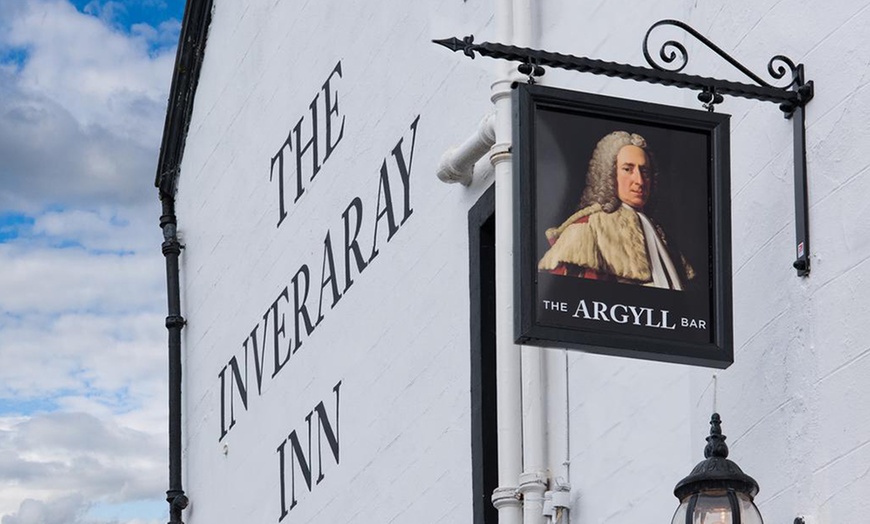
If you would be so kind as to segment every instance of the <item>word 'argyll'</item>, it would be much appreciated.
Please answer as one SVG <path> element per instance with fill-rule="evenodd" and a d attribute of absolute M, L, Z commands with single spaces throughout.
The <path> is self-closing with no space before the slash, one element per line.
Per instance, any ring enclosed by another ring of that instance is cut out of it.
<path fill-rule="evenodd" d="M 585 299 L 579 302 L 573 317 L 596 321 L 611 322 L 646 327 L 672 330 L 676 328 L 675 324 L 668 322 L 669 311 L 628 305 L 618 304 L 609 305 L 598 301 L 592 301 L 591 312 Z"/>

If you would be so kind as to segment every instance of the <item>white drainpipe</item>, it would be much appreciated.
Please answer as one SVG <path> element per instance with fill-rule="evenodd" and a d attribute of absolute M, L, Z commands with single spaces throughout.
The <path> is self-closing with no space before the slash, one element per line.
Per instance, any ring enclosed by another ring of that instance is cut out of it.
<path fill-rule="evenodd" d="M 521 353 L 522 395 L 523 409 L 522 425 L 523 437 L 523 471 L 519 479 L 519 489 L 523 496 L 523 524 L 544 524 L 544 495 L 548 485 L 546 445 L 545 383 L 543 353 L 542 348 L 522 346 Z M 534 47 L 532 25 L 532 0 L 513 0 L 513 44 L 522 47 Z M 506 287 L 512 285 L 512 280 L 502 284 Z"/>
<path fill-rule="evenodd" d="M 512 170 L 510 147 L 512 136 L 511 85 L 514 68 L 509 62 L 496 61 L 497 75 L 491 89 L 491 99 L 496 108 L 495 141 L 490 153 L 490 160 L 494 167 L 496 220 L 496 325 L 498 476 L 499 487 L 493 492 L 492 501 L 497 510 L 500 524 L 521 524 L 523 520 L 522 504 L 519 498 L 518 483 L 522 468 L 522 401 L 520 385 L 520 349 L 513 341 L 513 257 Z M 495 8 L 497 41 L 511 44 L 513 36 L 513 11 L 512 0 L 496 0 Z"/>
<path fill-rule="evenodd" d="M 544 373 L 542 349 L 534 347 L 522 346 L 522 357 L 523 436 L 523 458 L 524 470 L 520 477 L 520 491 L 523 497 L 524 524 L 544 524 L 545 518 L 543 513 L 544 495 L 548 486 L 548 480 L 545 438 L 546 419 L 544 411 Z"/>
<path fill-rule="evenodd" d="M 511 155 L 512 129 L 511 83 L 524 80 L 516 71 L 516 65 L 505 61 L 496 61 L 496 79 L 491 88 L 491 98 L 496 112 L 482 121 L 477 132 L 460 145 L 447 151 L 442 157 L 437 173 L 439 179 L 448 183 L 458 182 L 468 187 L 472 181 L 474 164 L 489 147 L 491 162 L 494 168 L 496 220 L 496 346 L 498 465 L 498 486 L 492 495 L 492 501 L 498 512 L 500 524 L 544 524 L 543 504 L 547 483 L 543 350 L 531 347 L 522 347 L 514 343 L 513 320 L 513 179 Z M 531 46 L 531 0 L 495 0 L 497 42 Z"/>

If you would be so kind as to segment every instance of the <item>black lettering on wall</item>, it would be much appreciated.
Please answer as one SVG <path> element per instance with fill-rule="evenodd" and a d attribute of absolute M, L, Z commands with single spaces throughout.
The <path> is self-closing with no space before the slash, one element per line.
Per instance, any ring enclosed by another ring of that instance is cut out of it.
<path fill-rule="evenodd" d="M 311 479 L 311 468 L 309 464 L 309 459 L 311 456 L 311 420 L 313 411 L 306 416 L 308 435 L 307 441 L 308 445 L 307 455 L 303 452 L 296 430 L 293 430 L 289 435 L 289 441 L 291 445 L 291 504 L 289 509 L 291 510 L 297 505 L 298 501 L 296 497 L 296 481 L 295 473 L 297 468 L 293 466 L 298 463 L 298 468 L 301 472 L 307 488 L 310 493 L 312 488 Z"/>
<path fill-rule="evenodd" d="M 376 215 L 374 227 L 372 252 L 369 258 L 369 263 L 380 253 L 377 248 L 378 232 L 378 225 L 381 219 L 386 215 L 389 231 L 387 242 L 391 239 L 398 229 L 394 216 L 386 160 L 382 164 L 380 172 L 380 181 L 378 191 L 378 196 L 376 206 Z M 384 196 L 384 205 L 381 209 L 382 193 Z"/>
<path fill-rule="evenodd" d="M 234 410 L 236 396 L 232 391 L 238 391 L 238 396 L 242 403 L 244 409 L 247 411 L 248 406 L 247 383 L 248 353 L 247 338 L 243 345 L 244 349 L 245 366 L 244 377 L 242 379 L 242 372 L 236 356 L 232 356 L 227 366 L 226 364 L 219 373 L 219 377 L 221 382 L 220 392 L 221 418 L 221 435 L 219 439 L 221 441 L 231 428 L 232 429 L 236 422 Z M 228 428 L 226 425 L 226 397 L 229 396 L 230 422 Z M 229 393 L 226 392 L 226 372 L 228 367 L 231 368 Z"/>
<path fill-rule="evenodd" d="M 339 95 L 336 89 L 334 97 L 335 102 L 332 104 L 333 95 L 330 84 L 332 77 L 336 75 L 342 77 L 341 62 L 339 61 L 323 85 L 323 90 L 325 97 L 326 119 L 326 150 L 324 162 L 327 160 L 343 137 L 345 122 L 345 116 L 341 115 L 341 123 L 338 136 L 333 144 L 332 139 L 332 125 L 333 116 L 339 117 Z"/>
<path fill-rule="evenodd" d="M 285 470 L 285 446 L 287 441 L 286 439 L 278 446 L 277 451 L 279 458 L 279 475 L 280 513 L 278 520 L 279 523 L 286 517 L 289 512 L 286 506 L 286 493 Z"/>
<path fill-rule="evenodd" d="M 226 411 L 225 378 L 226 367 L 225 365 L 219 373 L 220 383 L 220 433 L 219 442 L 225 437 L 228 432 L 229 428 L 226 427 L 226 419 L 225 415 Z"/>
<path fill-rule="evenodd" d="M 401 223 L 402 225 L 409 218 L 413 211 L 410 204 L 410 175 L 415 147 L 417 127 L 420 118 L 419 114 L 411 124 L 412 134 L 412 138 L 409 159 L 406 166 L 401 146 L 404 139 L 400 139 L 391 154 L 395 157 L 397 166 L 400 174 L 403 185 L 404 197 L 404 214 Z"/>
<path fill-rule="evenodd" d="M 235 426 L 234 402 L 233 391 L 237 389 L 239 398 L 247 412 L 248 405 L 248 359 L 249 347 L 253 348 L 256 382 L 258 395 L 262 395 L 262 382 L 266 364 L 266 345 L 270 314 L 273 319 L 274 368 L 272 378 L 277 374 L 286 363 L 290 356 L 289 345 L 286 356 L 282 360 L 279 354 L 279 342 L 284 333 L 284 314 L 280 313 L 280 323 L 278 306 L 281 299 L 288 302 L 288 290 L 286 286 L 263 316 L 263 327 L 261 331 L 260 324 L 256 324 L 249 335 L 242 344 L 245 362 L 244 379 L 242 379 L 241 369 L 236 356 L 231 357 L 228 365 L 223 368 L 219 374 L 221 382 L 221 432 L 219 441 L 225 437 L 229 430 Z M 230 396 L 230 425 L 226 426 L 226 396 Z M 226 394 L 226 371 L 229 366 L 231 370 L 230 381 L 230 394 Z M 258 331 L 262 332 L 262 336 L 258 339 Z"/>
<path fill-rule="evenodd" d="M 303 447 L 296 429 L 292 430 L 287 438 L 283 440 L 276 450 L 278 457 L 279 489 L 279 503 L 280 509 L 278 522 L 282 521 L 298 505 L 296 475 L 298 469 L 309 493 L 313 490 L 312 473 L 314 466 L 314 459 L 317 459 L 318 477 L 314 485 L 319 485 L 325 477 L 323 470 L 323 455 L 322 438 L 325 438 L 330 448 L 335 464 L 339 465 L 340 450 L 339 445 L 339 407 L 340 401 L 339 392 L 341 380 L 334 386 L 335 398 L 335 409 L 334 426 L 329 419 L 323 401 L 319 402 L 313 410 L 309 412 L 305 418 L 307 433 L 307 447 Z M 317 413 L 317 435 L 318 443 L 316 458 L 312 453 L 312 417 Z M 287 469 L 290 469 L 290 505 L 287 507 Z M 286 467 L 286 445 L 290 442 L 290 467 Z"/>
<path fill-rule="evenodd" d="M 288 134 L 288 136 L 276 155 L 272 157 L 270 169 L 270 183 L 273 179 L 276 160 L 278 164 L 278 187 L 279 209 L 279 218 L 276 227 L 279 227 L 287 215 L 285 206 L 284 185 L 284 152 L 285 148 L 290 146 L 290 141 L 293 134 Z"/>
<path fill-rule="evenodd" d="M 313 180 L 319 171 L 321 166 L 318 157 L 318 143 L 317 108 L 318 94 L 310 104 L 311 118 L 311 137 L 302 145 L 301 130 L 304 118 L 300 118 L 294 129 L 296 149 L 296 171 L 297 191 L 294 203 L 298 201 L 304 192 L 303 179 L 302 159 L 307 151 L 311 150 L 312 169 L 310 180 Z"/>
<path fill-rule="evenodd" d="M 265 334 L 268 324 L 268 316 L 264 317 L 265 322 L 263 332 L 263 343 L 258 345 L 262 348 L 262 351 L 258 349 L 257 334 L 259 324 L 254 327 L 250 335 L 243 344 L 246 356 L 248 351 L 248 341 L 250 340 L 252 344 L 254 357 L 255 369 L 255 376 L 257 384 L 257 389 L 258 395 L 262 395 L 262 380 L 265 367 Z"/>
<path fill-rule="evenodd" d="M 234 389 L 238 391 L 238 396 L 242 403 L 244 410 L 247 410 L 247 353 L 245 353 L 245 378 L 242 379 L 240 367 L 236 356 L 232 357 L 229 362 L 232 373 L 230 383 L 230 429 L 234 426 L 236 421 L 234 415 L 235 397 L 233 394 Z"/>
<path fill-rule="evenodd" d="M 262 327 L 256 323 L 241 345 L 244 358 L 244 374 L 240 364 L 242 355 L 232 357 L 219 373 L 220 385 L 220 435 L 219 440 L 223 440 L 236 423 L 234 407 L 239 400 L 246 412 L 252 399 L 263 394 L 263 379 L 268 359 L 272 363 L 271 379 L 275 379 L 282 370 L 287 368 L 291 356 L 299 350 L 305 337 L 310 337 L 326 316 L 326 312 L 336 307 L 354 282 L 354 273 L 361 275 L 378 253 L 379 227 L 386 220 L 388 243 L 404 225 L 413 212 L 411 201 L 411 177 L 419 119 L 419 114 L 410 124 L 411 136 L 408 142 L 402 135 L 383 159 L 377 176 L 378 188 L 375 208 L 371 254 L 367 261 L 359 241 L 365 205 L 359 197 L 354 197 L 341 214 L 343 224 L 344 288 L 342 292 L 339 284 L 330 230 L 326 231 L 323 243 L 320 285 L 316 315 L 312 322 L 313 305 L 308 303 L 311 292 L 311 273 L 308 264 L 301 264 L 288 285 L 284 287 L 262 316 Z M 324 412 L 316 410 L 325 424 L 319 427 L 338 461 L 338 430 L 333 433 Z M 285 150 L 292 150 L 289 144 L 294 137 L 293 132 L 273 160 L 273 168 L 277 164 L 279 182 L 283 172 Z M 255 390 L 249 385 L 249 351 L 253 351 L 257 395 L 248 394 Z M 393 198 L 398 178 L 402 185 L 402 219 L 398 221 L 399 200 Z M 324 84 L 323 90 L 332 93 L 330 83 L 341 76 L 340 63 Z M 335 102 L 330 98 L 329 118 L 339 118 L 337 92 Z M 300 144 L 296 149 L 316 157 L 314 141 L 310 141 L 304 147 Z M 290 284 L 293 287 L 293 315 L 284 315 L 290 302 Z M 331 292 L 332 296 L 330 308 L 323 310 L 324 296 Z M 293 324 L 293 337 L 289 333 L 290 327 L 284 324 L 287 316 Z M 273 358 L 267 359 L 269 343 Z M 341 140 L 341 130 L 333 146 Z"/>
<path fill-rule="evenodd" d="M 292 279 L 294 291 L 294 312 L 295 334 L 295 345 L 293 350 L 294 354 L 302 344 L 300 316 L 305 325 L 306 335 L 309 337 L 316 327 L 312 324 L 306 303 L 309 293 L 310 272 L 307 265 L 303 264 Z M 300 299 L 299 280 L 300 275 L 304 277 L 304 289 Z"/>
<path fill-rule="evenodd" d="M 346 115 L 342 114 L 339 107 L 339 92 L 336 86 L 342 77 L 342 69 L 340 60 L 327 77 L 320 90 L 313 98 L 308 107 L 310 115 L 302 116 L 292 128 L 278 150 L 271 158 L 269 180 L 277 180 L 278 204 L 278 219 L 276 227 L 280 227 L 288 214 L 286 200 L 285 167 L 291 160 L 285 163 L 285 151 L 295 152 L 295 195 L 292 202 L 297 203 L 305 192 L 307 182 L 313 181 L 344 137 Z M 305 156 L 310 156 L 310 169 L 303 169 Z M 324 96 L 321 110 L 321 91 Z M 321 139 L 325 144 L 325 148 L 320 147 Z M 337 137 L 334 127 L 338 125 Z"/>
<path fill-rule="evenodd" d="M 330 235 L 328 231 L 324 243 L 324 250 L 322 268 L 322 273 L 319 302 L 317 324 L 321 323 L 324 317 L 322 308 L 323 304 L 323 292 L 327 285 L 331 283 L 331 288 L 333 299 L 330 309 L 335 307 L 341 297 L 338 287 L 337 279 L 335 273 L 335 266 Z"/>
<path fill-rule="evenodd" d="M 378 226 L 382 218 L 386 215 L 389 232 L 387 238 L 387 243 L 391 240 L 400 227 L 413 212 L 410 202 L 410 177 L 416 138 L 417 127 L 420 117 L 419 114 L 411 124 L 412 138 L 409 159 L 406 165 L 402 148 L 403 137 L 399 139 L 392 151 L 403 184 L 404 200 L 404 215 L 401 224 L 396 225 L 386 159 L 381 166 L 374 228 L 372 252 L 369 258 L 369 264 L 378 254 Z M 384 205 L 381 205 L 383 195 Z"/>
<path fill-rule="evenodd" d="M 304 453 L 295 429 L 291 432 L 289 437 L 278 446 L 278 473 L 280 477 L 279 485 L 281 502 L 281 514 L 278 518 L 278 522 L 282 521 L 299 502 L 296 498 L 296 471 L 295 464 L 299 464 L 299 468 L 309 492 L 311 491 L 311 468 L 308 464 L 308 459 L 311 455 L 311 419 L 312 411 L 305 419 L 308 424 L 308 455 Z M 285 457 L 284 448 L 289 440 L 290 444 L 290 508 L 287 508 L 287 486 L 285 465 L 287 461 Z"/>
<path fill-rule="evenodd" d="M 362 203 L 359 197 L 355 197 L 347 207 L 342 215 L 344 226 L 344 235 L 345 243 L 344 256 L 345 264 L 345 294 L 353 282 L 351 274 L 351 260 L 350 256 L 352 251 L 357 268 L 357 272 L 361 274 L 363 270 L 367 267 L 367 263 L 362 255 L 357 239 L 361 228 L 363 207 Z M 354 232 L 352 236 L 350 234 L 350 210 L 354 208 L 355 221 Z"/>
<path fill-rule="evenodd" d="M 318 415 L 318 456 L 319 474 L 316 483 L 319 484 L 324 479 L 323 467 L 321 435 L 325 436 L 337 466 L 340 462 L 339 449 L 339 389 L 341 385 L 340 380 L 333 389 L 335 393 L 335 429 L 334 431 L 327 416 L 323 402 L 319 402 L 315 408 Z"/>
<path fill-rule="evenodd" d="M 291 352 L 288 343 L 286 355 L 282 358 L 280 354 L 280 340 L 285 338 L 285 327 L 284 314 L 280 312 L 280 322 L 279 319 L 279 303 L 282 299 L 289 304 L 289 296 L 288 287 L 285 286 L 279 295 L 264 315 L 264 321 L 268 326 L 268 319 L 271 312 L 272 317 L 273 333 L 273 345 L 274 363 L 272 377 L 273 378 L 278 374 L 290 358 Z"/>

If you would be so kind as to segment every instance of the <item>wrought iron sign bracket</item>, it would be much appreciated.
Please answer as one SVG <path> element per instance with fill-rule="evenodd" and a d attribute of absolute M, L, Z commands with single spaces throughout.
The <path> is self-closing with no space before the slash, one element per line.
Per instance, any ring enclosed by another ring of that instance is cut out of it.
<path fill-rule="evenodd" d="M 795 195 L 796 259 L 793 264 L 799 276 L 808 276 L 810 271 L 810 257 L 806 154 L 805 106 L 814 96 L 813 82 L 805 80 L 804 67 L 781 55 L 775 55 L 768 63 L 768 74 L 775 80 L 788 80 L 787 85 L 775 86 L 763 80 L 690 26 L 680 21 L 667 19 L 656 22 L 648 30 L 643 41 L 643 53 L 650 68 L 490 42 L 475 43 L 472 35 L 461 39 L 455 37 L 432 41 L 454 51 L 461 51 L 470 58 L 475 58 L 475 52 L 487 57 L 521 63 L 518 69 L 531 80 L 544 74 L 544 66 L 656 84 L 666 85 L 699 91 L 698 97 L 708 111 L 712 111 L 725 95 L 777 103 L 786 118 L 793 120 L 794 148 L 794 187 Z M 686 74 L 682 72 L 688 62 L 688 53 L 683 43 L 668 39 L 657 53 L 662 63 L 657 62 L 649 52 L 649 38 L 652 31 L 661 26 L 673 26 L 684 30 L 752 80 L 752 84 Z"/>

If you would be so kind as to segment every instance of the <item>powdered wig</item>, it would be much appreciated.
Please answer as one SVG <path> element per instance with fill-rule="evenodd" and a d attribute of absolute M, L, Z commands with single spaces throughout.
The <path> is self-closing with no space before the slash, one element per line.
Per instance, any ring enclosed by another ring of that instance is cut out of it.
<path fill-rule="evenodd" d="M 620 207 L 621 203 L 617 193 L 616 170 L 616 157 L 621 148 L 628 145 L 634 145 L 644 150 L 647 158 L 650 180 L 650 194 L 654 195 L 658 172 L 653 156 L 647 147 L 646 141 L 642 136 L 624 131 L 614 131 L 601 139 L 598 143 L 589 162 L 585 188 L 582 194 L 579 207 L 583 208 L 596 203 L 600 204 L 605 212 L 611 213 Z"/>

